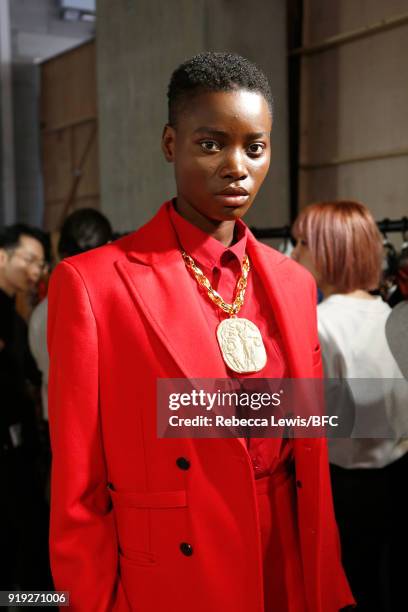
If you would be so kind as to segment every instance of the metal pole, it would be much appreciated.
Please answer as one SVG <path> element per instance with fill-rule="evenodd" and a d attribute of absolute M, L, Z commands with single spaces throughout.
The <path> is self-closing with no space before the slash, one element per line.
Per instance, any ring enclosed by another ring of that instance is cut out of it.
<path fill-rule="evenodd" d="M 12 100 L 12 67 L 11 30 L 9 4 L 9 0 L 0 0 L 0 113 L 1 165 L 0 172 L 2 180 L 0 200 L 0 223 L 7 224 L 15 223 L 16 218 L 15 168 L 14 155 L 13 103 Z"/>

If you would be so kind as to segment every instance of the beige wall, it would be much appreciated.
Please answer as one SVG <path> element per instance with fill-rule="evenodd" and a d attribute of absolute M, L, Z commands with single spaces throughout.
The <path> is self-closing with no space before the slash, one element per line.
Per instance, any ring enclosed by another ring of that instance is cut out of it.
<path fill-rule="evenodd" d="M 391 217 L 396 218 L 408 214 L 408 75 L 407 68 L 408 46 L 408 23 L 305 57 L 302 60 L 301 141 L 300 162 L 304 169 L 300 171 L 300 202 L 302 206 L 312 201 L 336 198 L 350 198 L 362 200 L 371 208 L 376 218 Z M 304 46 L 315 44 L 329 37 L 361 28 L 408 13 L 408 0 L 341 0 L 336 1 L 318 0 L 305 0 L 304 15 Z M 367 156 L 373 159 L 312 168 L 306 166 Z M 406 152 L 389 158 L 388 153 Z"/>
<path fill-rule="evenodd" d="M 182 61 L 204 49 L 231 50 L 245 55 L 260 65 L 270 78 L 276 101 L 276 118 L 273 139 L 273 164 L 265 185 L 248 222 L 261 226 L 285 224 L 288 220 L 288 180 L 285 11 L 285 0 L 272 0 L 258 3 L 256 10 L 248 10 L 252 4 L 243 0 L 190 0 L 119 2 L 99 0 L 97 8 L 97 53 L 101 194 L 101 208 L 111 219 L 116 230 L 128 230 L 137 227 L 151 217 L 165 199 L 175 194 L 172 167 L 165 163 L 160 148 L 160 140 L 167 110 L 166 90 L 171 73 Z"/>

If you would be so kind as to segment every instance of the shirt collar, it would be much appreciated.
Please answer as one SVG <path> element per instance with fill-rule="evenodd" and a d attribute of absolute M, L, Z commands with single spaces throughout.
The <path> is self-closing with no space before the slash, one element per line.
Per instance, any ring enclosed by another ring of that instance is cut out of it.
<path fill-rule="evenodd" d="M 248 231 L 246 226 L 241 220 L 237 220 L 235 227 L 236 242 L 229 247 L 225 247 L 223 244 L 194 225 L 185 219 L 175 210 L 174 205 L 169 207 L 170 219 L 182 247 L 192 258 L 202 266 L 212 270 L 215 266 L 221 268 L 228 260 L 232 260 L 236 258 L 241 266 L 246 249 Z"/>

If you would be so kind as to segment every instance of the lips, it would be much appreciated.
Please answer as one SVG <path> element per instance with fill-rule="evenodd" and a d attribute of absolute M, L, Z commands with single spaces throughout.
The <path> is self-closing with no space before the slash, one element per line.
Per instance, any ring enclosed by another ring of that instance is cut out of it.
<path fill-rule="evenodd" d="M 239 196 L 248 196 L 249 194 L 247 190 L 241 187 L 235 187 L 229 186 L 223 190 L 218 194 L 216 195 L 223 196 L 232 196 L 230 197 Z"/>
<path fill-rule="evenodd" d="M 239 187 L 233 187 L 229 186 L 221 192 L 216 195 L 217 200 L 221 201 L 224 206 L 231 207 L 238 207 L 243 205 L 247 203 L 249 197 L 249 193 L 243 188 Z"/>

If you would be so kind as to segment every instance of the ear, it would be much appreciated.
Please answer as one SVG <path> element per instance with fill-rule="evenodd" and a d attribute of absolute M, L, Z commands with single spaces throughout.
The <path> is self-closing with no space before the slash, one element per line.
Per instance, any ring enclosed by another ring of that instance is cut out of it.
<path fill-rule="evenodd" d="M 174 128 L 168 124 L 166 124 L 163 130 L 161 145 L 165 158 L 168 162 L 173 162 L 175 155 L 175 149 L 176 133 Z"/>

